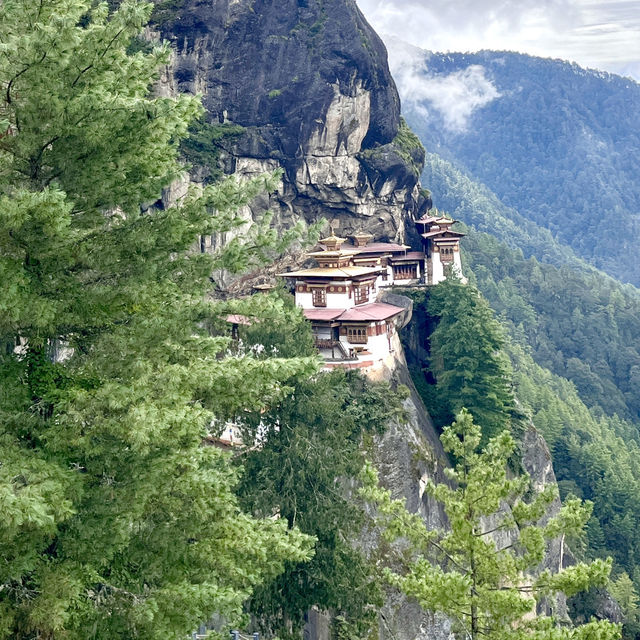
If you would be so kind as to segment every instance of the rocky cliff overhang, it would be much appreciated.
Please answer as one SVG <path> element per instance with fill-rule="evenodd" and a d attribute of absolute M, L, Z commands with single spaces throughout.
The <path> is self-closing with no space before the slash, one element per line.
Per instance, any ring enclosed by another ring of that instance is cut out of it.
<path fill-rule="evenodd" d="M 337 221 L 342 234 L 365 230 L 382 239 L 405 240 L 405 221 L 424 211 L 426 203 L 417 186 L 424 155 L 422 147 L 401 124 L 399 97 L 387 65 L 387 53 L 381 40 L 369 26 L 353 0 L 210 0 L 158 0 L 153 25 L 173 46 L 174 58 L 164 86 L 166 91 L 202 93 L 208 124 L 234 125 L 234 135 L 213 142 L 220 154 L 214 160 L 226 174 L 251 175 L 281 168 L 284 173 L 280 189 L 268 199 L 257 202 L 247 214 L 255 217 L 268 207 L 274 212 L 274 225 L 286 228 L 301 219 L 309 223 L 324 218 Z M 203 180 L 202 167 L 193 167 L 192 180 Z"/>

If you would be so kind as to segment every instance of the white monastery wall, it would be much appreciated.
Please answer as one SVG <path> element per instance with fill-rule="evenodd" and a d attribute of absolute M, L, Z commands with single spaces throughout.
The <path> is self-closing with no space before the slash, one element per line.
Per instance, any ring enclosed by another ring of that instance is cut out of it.
<path fill-rule="evenodd" d="M 461 255 L 459 250 L 454 253 L 454 270 L 460 278 L 462 282 L 466 284 L 468 282 L 467 278 L 463 274 L 461 260 Z"/>
<path fill-rule="evenodd" d="M 440 258 L 440 253 L 436 252 L 432 252 L 432 268 L 433 266 L 432 275 L 432 284 L 436 284 L 444 280 L 444 270 L 443 265 Z"/>
<path fill-rule="evenodd" d="M 368 341 L 366 346 L 367 350 L 371 352 L 371 355 L 367 359 L 373 358 L 374 362 L 383 359 L 389 352 L 389 339 L 386 333 L 381 335 L 368 337 Z"/>
<path fill-rule="evenodd" d="M 397 285 L 409 285 L 413 283 L 415 283 L 416 279 L 396 279 L 390 284 Z"/>
<path fill-rule="evenodd" d="M 393 372 L 400 364 L 406 366 L 406 361 L 398 332 L 394 331 L 391 340 L 392 351 L 387 353 L 383 358 L 375 361 L 373 365 L 362 369 L 363 373 L 372 381 L 390 381 Z"/>
<path fill-rule="evenodd" d="M 349 297 L 348 293 L 331 293 L 328 289 L 326 294 L 327 304 L 327 308 L 338 309 L 347 309 L 351 308 L 355 305 L 354 301 L 353 296 Z"/>
<path fill-rule="evenodd" d="M 353 293 L 350 295 L 348 291 L 339 293 L 330 291 L 331 287 L 337 288 L 339 286 L 346 290 L 347 284 L 343 282 L 337 282 L 326 286 L 326 308 L 333 309 L 352 309 L 355 305 L 355 297 Z M 315 307 L 313 303 L 313 294 L 309 291 L 298 291 L 298 285 L 296 285 L 295 297 L 296 305 L 305 309 L 322 308 L 325 307 Z M 368 303 L 374 303 L 378 290 L 383 283 L 379 276 L 375 283 L 370 289 Z M 391 280 L 388 285 L 394 284 Z M 407 283 L 412 282 L 407 279 Z"/>

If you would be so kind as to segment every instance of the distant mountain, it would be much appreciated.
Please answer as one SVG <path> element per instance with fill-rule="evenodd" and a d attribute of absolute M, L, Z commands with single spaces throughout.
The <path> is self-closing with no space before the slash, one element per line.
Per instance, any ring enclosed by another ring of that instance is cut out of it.
<path fill-rule="evenodd" d="M 485 51 L 474 54 L 435 54 L 390 41 L 390 60 L 403 103 L 404 115 L 429 152 L 434 152 L 489 188 L 507 208 L 515 209 L 521 216 L 550 231 L 557 240 L 594 265 L 622 281 L 640 285 L 640 90 L 640 84 L 629 79 L 581 68 L 574 64 L 513 53 Z M 428 161 L 422 182 L 433 191 L 435 203 L 439 203 L 441 182 Z M 526 254 L 546 259 L 533 245 L 522 247 Z"/>
<path fill-rule="evenodd" d="M 465 223 L 468 233 L 463 243 L 465 271 L 487 299 L 508 331 L 518 400 L 549 443 L 562 494 L 572 493 L 594 501 L 594 513 L 589 523 L 587 556 L 614 555 L 617 565 L 636 575 L 640 557 L 638 503 L 640 435 L 640 292 L 633 284 L 640 284 L 640 186 L 636 180 L 640 166 L 640 85 L 629 80 L 580 68 L 566 63 L 507 53 L 435 55 L 398 42 L 388 42 L 392 71 L 401 94 L 404 115 L 427 149 L 422 184 L 431 191 L 434 204 Z"/>
<path fill-rule="evenodd" d="M 519 249 L 528 257 L 535 257 L 541 261 L 557 266 L 568 265 L 581 271 L 589 272 L 597 270 L 585 260 L 577 256 L 571 248 L 555 239 L 551 232 L 525 217 L 512 207 L 506 205 L 485 185 L 472 178 L 436 153 L 426 153 L 423 175 L 423 183 L 432 192 L 435 204 L 455 218 L 477 229 L 491 234 L 513 249 Z"/>

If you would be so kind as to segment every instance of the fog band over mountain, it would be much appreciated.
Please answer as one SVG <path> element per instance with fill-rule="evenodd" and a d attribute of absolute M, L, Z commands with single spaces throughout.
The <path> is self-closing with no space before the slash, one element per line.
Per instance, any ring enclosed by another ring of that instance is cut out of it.
<path fill-rule="evenodd" d="M 470 117 L 475 110 L 487 104 L 501 95 L 487 75 L 484 66 L 474 64 L 446 75 L 430 75 L 428 61 L 429 53 L 405 43 L 394 37 L 386 37 L 390 67 L 403 100 L 404 107 L 413 110 L 422 117 L 429 118 L 430 108 L 438 112 L 442 118 L 445 126 L 452 131 L 461 132 L 466 130 Z"/>
<path fill-rule="evenodd" d="M 358 0 L 358 5 L 377 31 L 400 37 L 414 45 L 434 51 L 478 51 L 483 49 L 516 51 L 544 57 L 560 58 L 576 62 L 584 67 L 595 68 L 640 79 L 640 2 L 636 0 L 609 1 L 585 0 L 553 0 L 510 2 L 492 0 L 451 2 L 441 0 L 425 3 L 412 0 Z"/>

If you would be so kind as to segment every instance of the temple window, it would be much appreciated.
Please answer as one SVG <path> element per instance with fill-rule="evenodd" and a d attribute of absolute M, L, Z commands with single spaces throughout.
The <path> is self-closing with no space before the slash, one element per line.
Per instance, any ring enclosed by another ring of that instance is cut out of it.
<path fill-rule="evenodd" d="M 362 285 L 354 287 L 354 301 L 356 305 L 360 304 L 369 300 L 369 286 Z"/>
<path fill-rule="evenodd" d="M 312 302 L 314 307 L 326 307 L 327 304 L 326 299 L 326 289 L 322 288 L 312 288 Z"/>
<path fill-rule="evenodd" d="M 417 267 L 414 263 L 409 265 L 402 265 L 394 266 L 394 278 L 399 280 L 406 279 L 417 279 Z"/>
<path fill-rule="evenodd" d="M 347 337 L 349 342 L 355 344 L 366 344 L 368 340 L 367 335 L 367 331 L 366 327 L 359 327 L 347 326 Z"/>
<path fill-rule="evenodd" d="M 449 262 L 453 261 L 453 249 L 449 247 L 445 247 L 440 251 L 442 252 L 441 259 L 444 262 Z"/>

